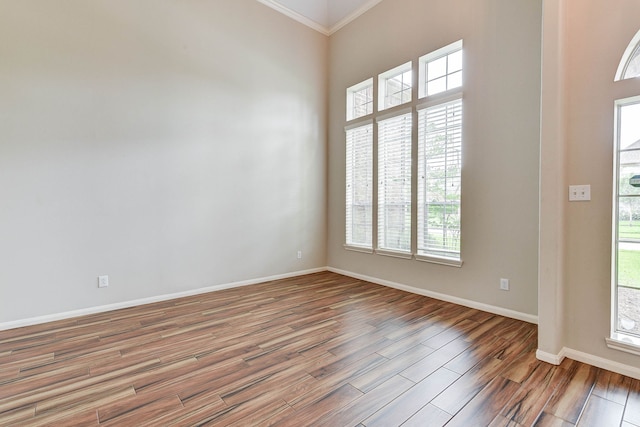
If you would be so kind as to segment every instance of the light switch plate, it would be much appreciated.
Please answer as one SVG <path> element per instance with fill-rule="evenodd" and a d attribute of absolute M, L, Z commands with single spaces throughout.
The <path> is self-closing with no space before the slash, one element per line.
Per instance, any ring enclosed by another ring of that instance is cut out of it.
<path fill-rule="evenodd" d="M 590 192 L 590 185 L 569 185 L 569 201 L 591 201 Z"/>

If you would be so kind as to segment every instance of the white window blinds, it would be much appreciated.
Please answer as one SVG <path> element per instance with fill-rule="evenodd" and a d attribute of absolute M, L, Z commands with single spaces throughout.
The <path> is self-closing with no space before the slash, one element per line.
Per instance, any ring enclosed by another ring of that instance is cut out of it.
<path fill-rule="evenodd" d="M 378 197 L 378 249 L 405 252 L 410 252 L 411 248 L 411 138 L 412 119 L 411 113 L 408 113 L 384 120 L 378 121 L 378 174 L 379 178 Z"/>
<path fill-rule="evenodd" d="M 372 210 L 373 192 L 372 188 L 373 180 L 373 124 L 369 124 L 346 130 L 346 245 L 372 248 Z"/>
<path fill-rule="evenodd" d="M 461 132 L 462 122 L 462 101 L 459 99 L 451 102 L 419 110 L 418 115 L 418 215 L 417 251 L 421 255 L 460 259 L 460 208 L 461 192 L 462 138 Z"/>

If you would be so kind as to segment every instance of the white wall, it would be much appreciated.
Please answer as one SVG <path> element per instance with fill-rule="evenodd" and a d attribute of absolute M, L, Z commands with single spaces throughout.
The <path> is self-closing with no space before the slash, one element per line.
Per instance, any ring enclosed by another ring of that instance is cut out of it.
<path fill-rule="evenodd" d="M 325 266 L 327 38 L 253 0 L 178 1 L 68 0 L 51 2 L 31 0 L 0 0 L 0 323 Z M 110 275 L 110 288 L 97 289 L 97 275 Z M 304 251 L 302 261 L 295 258 L 298 250 Z"/>
<path fill-rule="evenodd" d="M 538 184 L 540 121 L 540 64 L 542 0 L 395 0 L 382 2 L 353 22 L 331 36 L 330 46 L 329 155 L 329 219 L 328 262 L 331 267 L 494 306 L 533 316 L 537 315 Z M 345 92 L 347 87 L 460 39 L 464 39 L 465 80 L 464 85 L 464 144 L 462 210 L 462 269 L 344 250 L 345 168 Z M 500 277 L 510 278 L 512 290 L 508 292 L 498 290 Z"/>

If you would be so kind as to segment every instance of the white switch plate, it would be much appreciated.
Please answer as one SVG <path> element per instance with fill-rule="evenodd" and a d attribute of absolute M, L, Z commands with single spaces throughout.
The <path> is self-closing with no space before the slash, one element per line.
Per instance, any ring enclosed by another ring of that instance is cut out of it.
<path fill-rule="evenodd" d="M 503 290 L 507 291 L 510 289 L 509 280 L 510 279 L 501 278 L 500 281 L 500 289 Z"/>
<path fill-rule="evenodd" d="M 569 201 L 591 201 L 590 192 L 590 185 L 570 185 L 569 188 Z"/>
<path fill-rule="evenodd" d="M 102 276 L 98 276 L 98 287 L 101 288 L 108 287 L 109 285 L 109 280 L 108 275 L 104 275 Z"/>

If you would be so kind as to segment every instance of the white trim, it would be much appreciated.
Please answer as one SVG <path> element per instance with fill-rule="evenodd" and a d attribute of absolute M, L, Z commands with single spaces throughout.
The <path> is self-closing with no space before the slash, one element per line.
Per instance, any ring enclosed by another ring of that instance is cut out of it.
<path fill-rule="evenodd" d="M 460 268 L 462 267 L 463 263 L 462 259 L 456 259 L 443 257 L 439 257 L 431 255 L 426 255 L 416 254 L 415 257 L 416 261 L 427 262 L 442 265 L 450 266 Z"/>
<path fill-rule="evenodd" d="M 550 353 L 537 349 L 536 354 L 536 358 L 544 362 L 549 363 L 555 365 L 559 365 L 564 360 L 565 356 L 565 349 L 563 348 L 558 355 Z"/>
<path fill-rule="evenodd" d="M 640 356 L 640 339 L 630 336 L 626 336 L 623 334 L 617 333 L 613 333 L 611 337 L 605 338 L 605 342 L 609 348 L 629 353 Z"/>
<path fill-rule="evenodd" d="M 614 372 L 637 379 L 640 379 L 640 367 L 628 365 L 616 362 L 600 357 L 568 348 L 563 348 L 566 357 L 587 364 Z"/>
<path fill-rule="evenodd" d="M 463 100 L 463 92 L 461 87 L 457 88 L 454 88 L 428 97 L 424 97 L 419 99 L 416 104 L 416 110 L 419 111 L 432 107 L 445 104 L 451 103 L 459 100 Z"/>
<path fill-rule="evenodd" d="M 537 316 L 508 309 L 461 298 L 435 292 L 373 277 L 339 269 L 328 267 L 326 270 L 339 274 L 381 285 L 424 296 L 464 306 L 511 318 L 524 321 L 530 323 L 537 324 L 539 320 Z"/>
<path fill-rule="evenodd" d="M 370 0 L 362 6 L 333 25 L 328 29 L 329 35 L 332 35 L 343 27 L 350 23 L 382 1 L 383 0 Z"/>
<path fill-rule="evenodd" d="M 411 259 L 413 258 L 413 254 L 411 252 L 407 252 L 397 251 L 385 249 L 375 249 L 375 254 L 383 256 L 405 259 Z"/>
<path fill-rule="evenodd" d="M 375 119 L 376 123 L 404 115 L 411 114 L 413 110 L 411 106 L 407 107 L 407 103 L 392 107 L 386 110 L 384 114 L 378 114 Z"/>
<path fill-rule="evenodd" d="M 325 26 L 285 6 L 274 0 L 256 0 L 259 2 L 283 14 L 288 17 L 293 19 L 300 23 L 309 27 L 321 33 L 326 36 L 330 35 L 329 29 Z"/>
<path fill-rule="evenodd" d="M 0 331 L 39 324 L 81 316 L 92 314 L 102 313 L 114 310 L 132 307 L 145 304 L 164 301 L 207 293 L 227 289 L 252 285 L 265 282 L 295 277 L 320 272 L 327 271 L 326 267 L 312 269 L 277 275 L 218 285 L 181 292 L 156 296 L 100 306 L 93 307 L 54 314 L 0 323 Z"/>
<path fill-rule="evenodd" d="M 540 360 L 551 364 L 558 365 L 562 362 L 565 357 L 574 360 L 593 366 L 637 379 L 640 379 L 640 367 L 633 366 L 620 363 L 604 358 L 565 347 L 557 354 L 548 353 L 538 349 L 535 356 Z"/>
<path fill-rule="evenodd" d="M 343 246 L 345 250 L 370 254 L 374 253 L 373 249 L 370 247 L 357 246 L 353 245 L 346 244 Z"/>
<path fill-rule="evenodd" d="M 368 125 L 372 125 L 374 121 L 373 120 L 370 116 L 372 115 L 370 114 L 357 119 L 354 119 L 344 127 L 345 132 L 354 129 Z"/>

